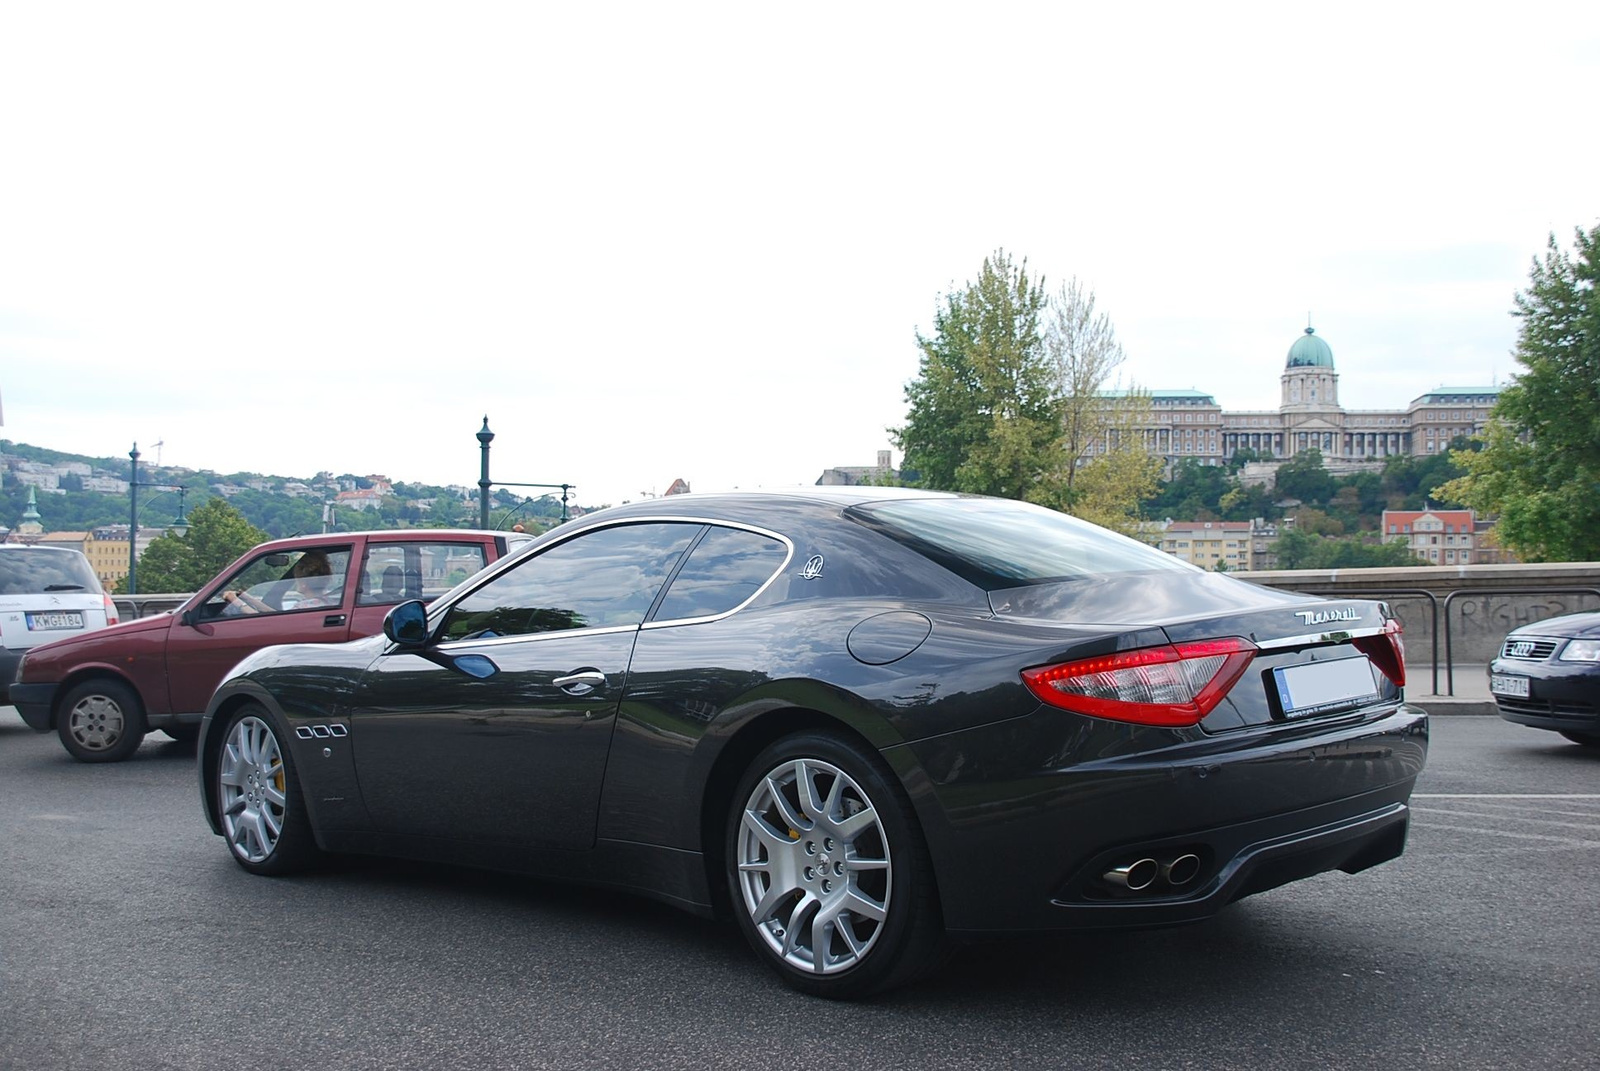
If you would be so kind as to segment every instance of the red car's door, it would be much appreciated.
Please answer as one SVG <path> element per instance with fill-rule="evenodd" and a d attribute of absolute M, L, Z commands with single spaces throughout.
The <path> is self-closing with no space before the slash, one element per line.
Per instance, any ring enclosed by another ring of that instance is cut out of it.
<path fill-rule="evenodd" d="M 217 685 L 243 657 L 263 647 L 283 643 L 340 642 L 350 638 L 350 622 L 356 586 L 351 577 L 353 565 L 361 560 L 361 540 L 257 554 L 206 589 L 188 609 L 189 625 L 175 618 L 168 637 L 167 666 L 173 712 L 202 713 Z M 327 572 L 310 567 L 319 557 Z"/>
<path fill-rule="evenodd" d="M 352 638 L 379 634 L 389 611 L 400 602 L 418 598 L 430 602 L 497 558 L 496 544 L 491 536 L 465 538 L 453 532 L 421 537 L 415 533 L 383 533 L 369 536 L 358 568 L 356 594 L 350 634 Z"/>

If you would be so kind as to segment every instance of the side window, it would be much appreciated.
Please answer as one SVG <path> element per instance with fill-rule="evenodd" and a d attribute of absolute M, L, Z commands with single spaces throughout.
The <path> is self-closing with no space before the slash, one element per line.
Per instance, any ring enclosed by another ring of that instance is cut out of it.
<path fill-rule="evenodd" d="M 690 523 L 649 523 L 610 527 L 574 537 L 520 562 L 517 566 L 463 598 L 448 610 L 439 635 L 445 641 L 504 635 L 520 635 L 580 628 L 634 625 L 641 623 L 665 579 L 702 526 Z"/>
<path fill-rule="evenodd" d="M 390 605 L 411 599 L 431 600 L 482 569 L 487 564 L 483 545 L 477 544 L 408 541 L 387 543 L 369 542 L 357 597 L 357 605 Z"/>
<path fill-rule="evenodd" d="M 270 552 L 255 557 L 234 573 L 214 592 L 201 609 L 204 618 L 253 615 L 335 607 L 342 605 L 351 554 L 350 546 Z"/>
<path fill-rule="evenodd" d="M 678 620 L 713 616 L 733 610 L 754 595 L 782 565 L 788 554 L 788 547 L 778 539 L 743 530 L 715 527 L 700 541 L 674 579 L 654 617 L 656 621 Z"/>

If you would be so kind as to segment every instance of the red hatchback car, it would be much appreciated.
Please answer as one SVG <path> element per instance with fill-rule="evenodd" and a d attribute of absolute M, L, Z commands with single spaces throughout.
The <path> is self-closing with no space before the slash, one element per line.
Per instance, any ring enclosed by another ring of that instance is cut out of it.
<path fill-rule="evenodd" d="M 236 663 L 259 648 L 281 643 L 338 642 L 378 634 L 389 609 L 403 601 L 440 595 L 532 537 L 498 532 L 414 529 L 307 536 L 271 541 L 253 548 L 173 611 L 34 647 L 22 659 L 10 697 L 25 722 L 39 732 L 56 731 L 69 754 L 84 762 L 120 761 L 133 753 L 149 730 L 158 729 L 177 740 L 193 740 L 214 689 Z"/>

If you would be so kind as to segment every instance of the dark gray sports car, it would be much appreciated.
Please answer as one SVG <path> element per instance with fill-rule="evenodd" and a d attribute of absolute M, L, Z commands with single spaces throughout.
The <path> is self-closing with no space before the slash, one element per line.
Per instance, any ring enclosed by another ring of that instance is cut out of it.
<path fill-rule="evenodd" d="M 1383 603 L 1289 595 L 1195 568 L 1138 543 L 1051 511 L 1010 501 L 871 488 L 773 494 L 685 495 L 606 510 L 562 526 L 432 603 L 395 607 L 381 636 L 346 644 L 271 647 L 245 659 L 213 695 L 203 728 L 199 767 L 205 814 L 243 868 L 268 875 L 303 867 L 323 851 L 386 854 L 543 874 L 628 889 L 701 913 L 731 912 L 758 954 L 794 987 L 833 998 L 859 995 L 905 981 L 936 962 L 945 936 L 1193 922 L 1248 894 L 1335 868 L 1352 874 L 1402 853 L 1410 793 L 1427 754 L 1427 715 L 1405 704 L 1399 625 Z"/>

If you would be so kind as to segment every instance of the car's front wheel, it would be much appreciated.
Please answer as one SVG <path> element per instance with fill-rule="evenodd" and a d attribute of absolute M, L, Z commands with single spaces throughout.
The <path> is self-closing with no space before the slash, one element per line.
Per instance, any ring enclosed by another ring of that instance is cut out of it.
<path fill-rule="evenodd" d="M 293 761 L 282 741 L 286 740 L 265 708 L 252 702 L 234 712 L 219 738 L 211 768 L 215 771 L 218 820 L 235 861 L 246 870 L 259 874 L 283 874 L 306 868 L 318 856 Z"/>
<path fill-rule="evenodd" d="M 1600 748 L 1600 734 L 1569 731 L 1561 731 L 1560 735 L 1572 742 L 1593 748 Z"/>
<path fill-rule="evenodd" d="M 843 738 L 823 733 L 805 733 L 775 742 L 753 760 L 736 790 L 727 828 L 727 876 L 736 917 L 751 946 L 790 986 L 825 998 L 853 998 L 909 981 L 935 961 L 944 940 L 928 852 L 908 801 L 879 757 Z"/>
<path fill-rule="evenodd" d="M 63 698 L 57 714 L 57 731 L 64 748 L 76 759 L 83 762 L 114 762 L 126 759 L 138 748 L 146 733 L 144 715 L 138 696 L 130 686 L 116 680 L 98 679 L 83 682 L 71 688 Z"/>

